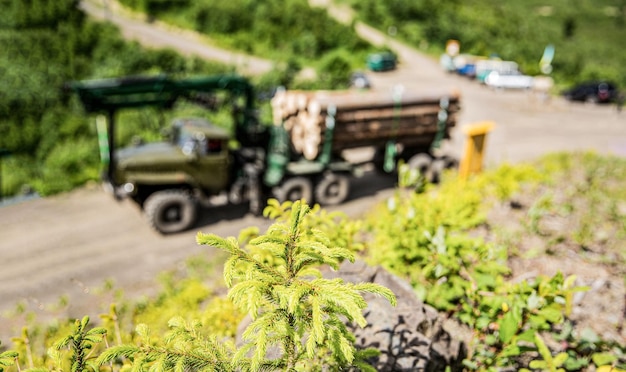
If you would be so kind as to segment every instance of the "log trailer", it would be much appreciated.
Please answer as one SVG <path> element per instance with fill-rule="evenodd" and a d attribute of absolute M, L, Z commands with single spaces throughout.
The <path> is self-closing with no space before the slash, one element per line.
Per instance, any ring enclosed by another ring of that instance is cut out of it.
<path fill-rule="evenodd" d="M 102 180 L 118 199 L 129 197 L 138 204 L 152 227 L 163 234 L 179 232 L 194 226 L 200 206 L 209 205 L 210 198 L 217 195 L 227 196 L 230 203 L 248 202 L 250 211 L 256 214 L 261 212 L 268 198 L 272 197 L 281 201 L 302 199 L 328 206 L 341 203 L 349 196 L 350 178 L 356 174 L 360 165 L 349 162 L 342 154 L 343 150 L 364 146 L 377 149 L 371 161 L 381 169 L 391 173 L 400 158 L 422 171 L 445 167 L 446 161 L 434 158 L 429 154 L 433 144 L 449 136 L 449 131 L 456 123 L 456 113 L 459 109 L 459 96 L 453 93 L 427 96 L 393 95 L 358 91 L 330 92 L 323 91 L 303 92 L 278 91 L 272 100 L 274 123 L 260 123 L 255 92 L 248 79 L 235 75 L 212 76 L 174 79 L 167 76 L 121 78 L 79 81 L 68 83 L 66 88 L 76 93 L 86 112 L 105 119 L 104 160 L 106 167 Z M 228 103 L 232 112 L 232 133 L 201 118 L 182 118 L 174 120 L 167 142 L 141 144 L 115 149 L 116 113 L 121 110 L 147 107 L 172 108 L 177 101 L 184 99 L 208 107 L 218 92 L 229 94 Z"/>

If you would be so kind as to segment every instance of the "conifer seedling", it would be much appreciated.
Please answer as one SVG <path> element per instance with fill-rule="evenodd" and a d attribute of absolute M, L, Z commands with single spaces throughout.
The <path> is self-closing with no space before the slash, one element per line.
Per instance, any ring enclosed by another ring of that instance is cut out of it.
<path fill-rule="evenodd" d="M 396 302 L 394 294 L 387 288 L 371 283 L 351 284 L 339 279 L 324 279 L 320 271 L 320 266 L 327 265 L 337 270 L 343 260 L 354 261 L 354 253 L 347 249 L 333 246 L 327 236 L 319 231 L 304 231 L 301 224 L 311 209 L 305 202 L 295 201 L 291 207 L 291 218 L 286 222 L 278 222 L 269 227 L 266 234 L 252 239 L 244 248 L 237 239 L 232 237 L 225 239 L 212 234 L 198 233 L 197 243 L 219 248 L 229 253 L 230 257 L 224 265 L 224 278 L 229 289 L 228 297 L 252 318 L 242 336 L 244 343 L 234 355 L 235 364 L 248 366 L 250 370 L 313 370 L 326 367 L 343 367 L 356 365 L 365 370 L 371 370 L 361 359 L 366 353 L 355 350 L 353 334 L 346 327 L 346 321 L 365 327 L 366 321 L 362 313 L 367 304 L 360 293 L 367 292 L 383 296 L 395 306 Z M 271 260 L 266 259 L 270 253 Z"/>

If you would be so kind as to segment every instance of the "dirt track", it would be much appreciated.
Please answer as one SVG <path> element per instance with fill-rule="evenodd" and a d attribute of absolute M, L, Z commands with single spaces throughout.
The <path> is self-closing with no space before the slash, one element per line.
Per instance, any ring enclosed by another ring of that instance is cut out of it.
<path fill-rule="evenodd" d="M 96 185 L 64 195 L 25 202 L 0 208 L 0 261 L 3 267 L 0 273 L 0 311 L 12 308 L 15 301 L 25 301 L 31 308 L 53 301 L 63 294 L 71 296 L 72 307 L 62 315 L 77 316 L 105 311 L 91 294 L 106 279 L 110 278 L 130 296 L 149 294 L 155 288 L 154 279 L 159 272 L 175 267 L 187 257 L 206 249 L 196 245 L 194 237 L 197 230 L 216 233 L 223 236 L 236 235 L 241 228 L 252 225 L 266 226 L 268 221 L 248 216 L 242 208 L 219 208 L 205 214 L 197 229 L 172 236 L 163 237 L 150 230 L 135 207 L 128 202 L 117 203 Z M 400 55 L 401 63 L 397 71 L 370 75 L 374 88 L 390 92 L 393 86 L 401 84 L 408 90 L 445 90 L 458 89 L 462 95 L 462 115 L 447 150 L 457 155 L 461 154 L 465 139 L 461 129 L 465 125 L 487 120 L 494 121 L 497 126 L 487 139 L 486 167 L 494 166 L 503 162 L 517 162 L 534 159 L 542 154 L 556 151 L 589 149 L 626 156 L 626 112 L 618 114 L 614 107 L 571 104 L 557 98 L 545 102 L 527 92 L 493 91 L 461 77 L 445 74 L 435 61 L 397 43 L 391 43 Z M 352 199 L 339 208 L 352 215 L 357 215 L 389 193 L 394 181 L 370 174 L 363 178 L 354 180 Z M 150 32 L 134 36 L 153 46 L 163 45 L 161 33 Z M 4 318 L 0 324 L 0 338 L 5 331 L 18 332 Z M 360 24 L 359 31 L 382 40 L 386 38 Z M 200 39 L 193 39 L 194 50 L 185 49 L 187 53 L 211 49 L 206 46 L 199 48 Z M 181 41 L 184 35 L 175 32 L 176 45 L 183 48 L 190 44 Z M 118 26 L 131 25 L 131 21 L 118 18 Z M 134 27 L 136 33 L 151 29 Z"/>

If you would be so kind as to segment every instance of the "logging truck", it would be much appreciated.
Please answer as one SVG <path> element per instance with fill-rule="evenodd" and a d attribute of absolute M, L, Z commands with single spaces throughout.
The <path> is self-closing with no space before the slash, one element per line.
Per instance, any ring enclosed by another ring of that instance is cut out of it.
<path fill-rule="evenodd" d="M 358 173 L 361 165 L 347 160 L 343 151 L 360 147 L 368 147 L 375 150 L 370 162 L 382 171 L 392 173 L 400 159 L 423 172 L 430 170 L 432 174 L 450 164 L 449 159 L 432 158 L 430 151 L 434 144 L 449 137 L 449 130 L 456 124 L 456 114 L 460 109 L 458 93 L 421 94 L 398 91 L 391 94 L 371 91 L 352 90 L 340 91 L 296 91 L 278 90 L 271 100 L 273 123 L 261 123 L 258 114 L 256 94 L 250 82 L 244 77 L 233 75 L 214 76 L 174 79 L 167 76 L 147 77 L 132 77 L 68 82 L 67 89 L 76 93 L 86 112 L 96 114 L 105 134 L 102 147 L 105 166 L 103 181 L 117 198 L 130 198 L 138 204 L 152 227 L 163 234 L 179 232 L 191 228 L 195 223 L 201 206 L 211 205 L 207 201 L 218 195 L 226 197 L 229 203 L 249 203 L 249 210 L 257 215 L 270 197 L 280 201 L 304 199 L 308 202 L 329 205 L 342 203 L 349 195 L 351 177 Z M 138 144 L 116 150 L 116 112 L 125 109 L 147 107 L 172 108 L 178 100 L 186 100 L 213 108 L 217 106 L 212 98 L 217 92 L 226 93 L 229 98 L 224 102 L 232 112 L 232 133 L 201 118 L 180 118 L 174 120 L 165 142 Z"/>

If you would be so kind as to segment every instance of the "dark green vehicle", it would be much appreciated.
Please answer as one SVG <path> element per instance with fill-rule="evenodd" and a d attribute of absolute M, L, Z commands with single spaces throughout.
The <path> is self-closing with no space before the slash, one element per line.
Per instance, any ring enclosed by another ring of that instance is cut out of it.
<path fill-rule="evenodd" d="M 360 164 L 353 164 L 344 159 L 335 142 L 335 110 L 325 115 L 325 130 L 320 143 L 319 156 L 309 159 L 295 153 L 285 123 L 264 124 L 259 121 L 255 92 L 247 79 L 233 74 L 183 79 L 172 79 L 166 76 L 105 79 L 69 83 L 66 88 L 76 93 L 87 112 L 101 115 L 100 127 L 105 127 L 101 140 L 106 167 L 104 181 L 116 198 L 131 198 L 141 207 L 151 226 L 163 234 L 186 230 L 195 224 L 201 206 L 215 205 L 211 201 L 218 195 L 232 204 L 249 203 L 249 211 L 259 215 L 269 198 L 275 198 L 280 201 L 304 199 L 311 204 L 330 205 L 340 204 L 348 197 L 351 177 L 360 170 Z M 222 100 L 232 113 L 232 134 L 202 118 L 182 118 L 174 120 L 167 140 L 162 142 L 139 144 L 125 148 L 115 149 L 116 113 L 121 110 L 148 107 L 171 108 L 179 100 L 186 100 L 212 109 L 217 93 L 226 93 L 227 99 Z M 434 98 L 421 104 L 433 107 L 432 115 L 420 116 L 415 122 L 416 130 L 413 135 L 398 136 L 399 131 L 369 133 L 381 146 L 375 153 L 384 155 L 384 164 L 397 161 L 396 152 L 385 151 L 404 144 L 406 154 L 427 151 L 436 134 L 444 135 L 454 123 L 453 116 L 437 114 L 440 105 L 438 99 Z M 458 107 L 458 99 L 454 97 L 450 107 Z M 350 141 L 342 146 L 353 146 L 356 141 Z M 441 110 L 448 111 L 448 100 Z M 399 109 L 387 110 L 400 115 Z M 431 131 L 424 131 L 424 125 L 428 125 Z M 444 120 L 438 125 L 438 116 Z M 376 106 L 377 101 L 366 104 Z"/>
<path fill-rule="evenodd" d="M 396 68 L 397 60 L 396 56 L 392 53 L 388 52 L 382 52 L 380 53 L 374 53 L 369 55 L 367 59 L 367 66 L 371 71 L 378 72 L 393 70 Z"/>
<path fill-rule="evenodd" d="M 229 134 L 224 130 L 198 118 L 177 119 L 173 124 L 168 142 L 153 143 L 121 149 L 115 152 L 116 162 L 113 177 L 114 182 L 122 187 L 113 188 L 119 196 L 129 196 L 142 206 L 149 221 L 154 228 L 165 233 L 178 231 L 187 228 L 195 221 L 198 210 L 197 201 L 205 196 L 218 194 L 230 186 L 233 159 L 228 148 Z"/>
<path fill-rule="evenodd" d="M 259 123 L 254 102 L 254 91 L 246 79 L 239 76 L 221 75 L 216 76 L 174 80 L 165 76 L 93 80 L 69 83 L 67 88 L 77 93 L 86 111 L 105 115 L 107 119 L 108 163 L 104 181 L 116 198 L 131 198 L 142 208 L 151 226 L 162 233 L 173 233 L 189 229 L 196 221 L 200 206 L 210 204 L 210 197 L 226 194 L 230 203 L 250 202 L 250 212 L 259 214 L 270 196 L 282 201 L 302 198 L 325 205 L 338 204 L 345 200 L 349 191 L 349 178 L 354 167 L 340 159 L 294 165 L 292 161 L 288 139 L 283 127 Z M 234 136 L 201 118 L 178 119 L 174 121 L 168 141 L 144 144 L 118 149 L 115 145 L 116 113 L 120 110 L 151 106 L 169 108 L 179 99 L 198 101 L 206 99 L 206 95 L 224 90 L 232 95 Z M 228 143 L 234 139 L 239 146 L 233 148 Z"/>

